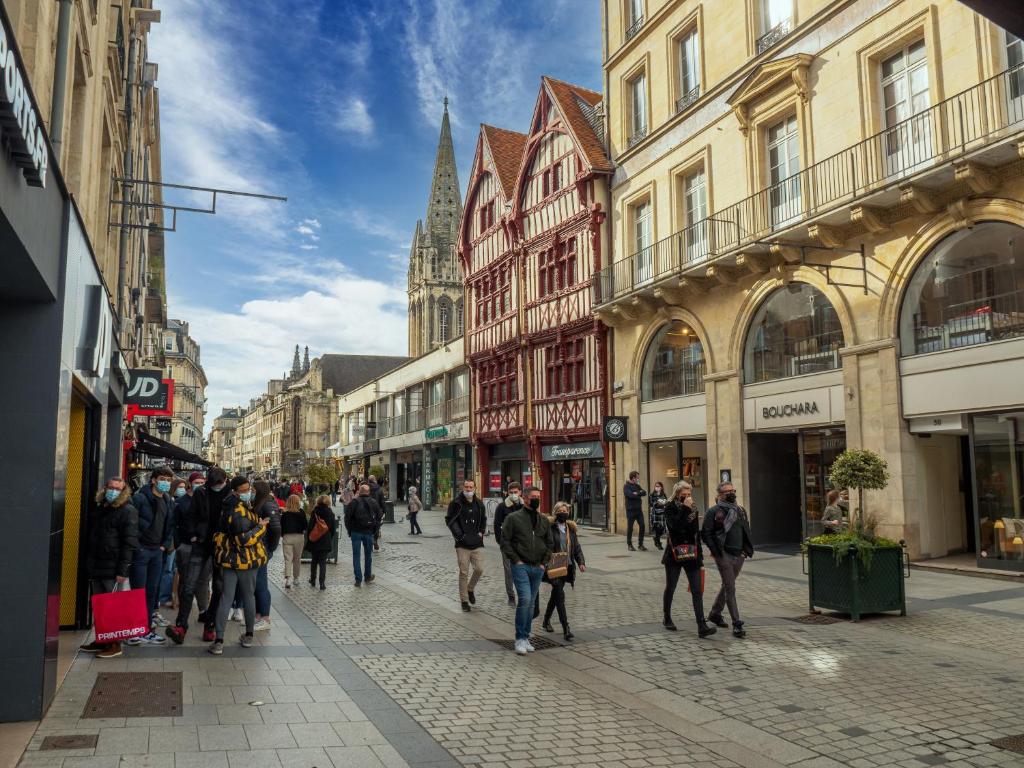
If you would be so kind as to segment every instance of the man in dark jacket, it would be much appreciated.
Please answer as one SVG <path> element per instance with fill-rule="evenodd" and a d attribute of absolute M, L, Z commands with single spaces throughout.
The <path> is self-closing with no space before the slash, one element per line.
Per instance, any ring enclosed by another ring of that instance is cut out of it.
<path fill-rule="evenodd" d="M 476 601 L 474 589 L 484 573 L 483 539 L 486 528 L 486 513 L 483 503 L 475 494 L 475 481 L 467 479 L 463 484 L 463 491 L 452 500 L 448 507 L 445 520 L 454 538 L 459 571 L 459 589 L 462 611 L 469 612 Z M 472 564 L 472 577 L 468 572 Z"/>
<path fill-rule="evenodd" d="M 368 482 L 370 489 L 370 497 L 375 501 L 379 508 L 380 512 L 379 520 L 382 522 L 386 505 L 386 495 L 382 487 L 377 481 L 376 476 L 370 475 Z M 379 524 L 374 534 L 373 550 L 378 552 L 380 548 L 379 543 L 381 532 L 381 527 Z"/>
<path fill-rule="evenodd" d="M 162 644 L 166 639 L 152 630 L 152 624 L 166 625 L 166 621 L 158 613 L 158 593 L 164 553 L 173 547 L 173 531 L 170 494 L 173 472 L 169 467 L 159 467 L 152 471 L 149 484 L 140 489 L 132 498 L 132 503 L 138 513 L 138 538 L 139 546 L 135 553 L 131 569 L 130 580 L 133 588 L 144 588 L 146 592 L 147 607 L 151 615 L 151 630 L 145 637 L 129 639 L 128 644 L 135 645 L 140 643 Z"/>
<path fill-rule="evenodd" d="M 531 486 L 526 489 L 527 506 L 508 515 L 503 521 L 501 531 L 501 550 L 512 563 L 512 573 L 518 599 L 515 622 L 515 653 L 523 655 L 535 649 L 529 641 L 530 632 L 544 567 L 554 549 L 549 518 L 539 512 L 541 500 L 541 491 Z"/>
<path fill-rule="evenodd" d="M 736 504 L 736 493 L 733 483 L 723 482 L 717 486 L 718 502 L 707 511 L 702 525 L 701 536 L 711 552 L 721 577 L 722 585 L 706 620 L 721 628 L 727 626 L 722 617 L 723 608 L 727 605 L 732 621 L 732 634 L 738 638 L 745 637 L 744 625 L 740 617 L 736 596 L 736 583 L 745 559 L 753 556 L 754 552 L 750 534 L 749 519 L 746 510 Z"/>
<path fill-rule="evenodd" d="M 501 542 L 501 527 L 506 517 L 510 514 L 523 508 L 520 483 L 512 481 L 507 485 L 507 495 L 495 512 L 492 526 L 496 543 L 500 546 Z M 511 571 L 511 561 L 501 552 L 504 575 L 505 586 L 509 605 L 515 605 L 516 601 Z"/>
<path fill-rule="evenodd" d="M 365 483 L 359 486 L 359 495 L 349 504 L 344 507 L 344 525 L 351 539 L 352 546 L 355 586 L 359 588 L 364 580 L 369 585 L 375 578 L 372 572 L 372 556 L 374 536 L 379 528 L 382 512 L 376 501 L 371 496 L 369 483 Z M 360 563 L 360 549 L 362 549 L 364 565 Z"/>
<path fill-rule="evenodd" d="M 647 551 L 644 545 L 645 525 L 642 499 L 647 495 L 639 483 L 639 472 L 634 470 L 629 475 L 629 480 L 624 486 L 625 506 L 627 518 L 627 543 L 629 551 L 635 551 L 632 541 L 632 536 L 634 521 L 638 526 L 639 531 L 638 548 L 642 551 Z"/>
<path fill-rule="evenodd" d="M 131 494 L 124 480 L 119 477 L 111 477 L 97 497 L 95 505 L 90 509 L 88 524 L 88 541 L 86 551 L 86 568 L 90 583 L 92 594 L 111 593 L 115 588 L 128 582 L 135 551 L 138 547 L 138 514 L 131 502 Z M 80 650 L 90 653 L 96 653 L 99 658 L 113 658 L 122 655 L 120 642 L 100 643 L 95 641 L 81 646 Z"/>

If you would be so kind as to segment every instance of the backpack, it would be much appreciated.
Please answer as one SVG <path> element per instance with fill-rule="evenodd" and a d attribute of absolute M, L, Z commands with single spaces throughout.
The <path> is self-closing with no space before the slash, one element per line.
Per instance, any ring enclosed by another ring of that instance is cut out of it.
<path fill-rule="evenodd" d="M 378 523 L 377 519 L 370 506 L 366 497 L 360 497 L 354 501 L 353 517 L 352 515 L 353 528 L 362 530 L 375 529 Z"/>

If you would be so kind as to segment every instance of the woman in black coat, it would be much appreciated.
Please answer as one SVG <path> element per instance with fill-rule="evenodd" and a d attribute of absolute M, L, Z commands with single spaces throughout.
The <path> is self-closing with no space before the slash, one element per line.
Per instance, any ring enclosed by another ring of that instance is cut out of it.
<path fill-rule="evenodd" d="M 550 578 L 545 570 L 542 580 L 551 585 L 551 591 L 544 617 L 543 628 L 548 632 L 555 632 L 550 622 L 552 614 L 557 610 L 564 636 L 566 641 L 571 641 L 574 636 L 569 627 L 565 603 L 565 583 L 574 586 L 577 565 L 581 573 L 586 571 L 584 556 L 579 542 L 577 525 L 569 519 L 571 509 L 568 503 L 561 501 L 555 505 L 551 522 L 551 532 L 555 543 L 554 552 L 569 552 L 569 558 L 567 574 L 561 577 Z"/>
<path fill-rule="evenodd" d="M 677 629 L 671 618 L 671 608 L 675 590 L 681 573 L 685 572 L 691 594 L 694 613 L 698 628 L 698 636 L 703 638 L 716 633 L 716 628 L 706 622 L 703 606 L 703 558 L 700 533 L 701 517 L 692 496 L 692 488 L 687 481 L 679 481 L 674 485 L 672 499 L 665 508 L 665 521 L 668 540 L 662 560 L 666 574 L 666 584 L 663 597 L 664 627 L 672 632 Z M 693 548 L 694 556 L 681 560 L 677 559 L 675 550 L 682 544 Z"/>
<path fill-rule="evenodd" d="M 326 590 L 326 566 L 328 557 L 332 550 L 333 541 L 337 528 L 337 519 L 332 509 L 330 496 L 321 495 L 317 500 L 314 508 L 310 516 L 306 532 L 306 549 L 311 553 L 311 568 L 309 582 L 311 586 L 316 586 L 318 574 L 320 590 Z M 316 527 L 318 519 L 326 524 L 328 529 L 323 535 L 314 541 L 310 539 L 310 535 Z"/>

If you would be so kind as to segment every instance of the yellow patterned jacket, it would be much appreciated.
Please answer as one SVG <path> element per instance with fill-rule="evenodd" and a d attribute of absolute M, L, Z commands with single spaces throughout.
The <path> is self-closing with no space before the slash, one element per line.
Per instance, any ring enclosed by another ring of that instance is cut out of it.
<path fill-rule="evenodd" d="M 267 528 L 261 524 L 255 512 L 235 495 L 227 497 L 221 516 L 217 533 L 214 535 L 215 561 L 218 566 L 236 570 L 244 570 L 255 569 L 267 563 L 268 557 L 264 543 Z"/>

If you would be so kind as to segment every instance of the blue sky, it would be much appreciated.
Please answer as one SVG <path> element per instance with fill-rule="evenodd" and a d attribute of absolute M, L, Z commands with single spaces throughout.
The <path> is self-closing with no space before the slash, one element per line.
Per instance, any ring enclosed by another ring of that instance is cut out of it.
<path fill-rule="evenodd" d="M 406 266 L 414 223 L 425 213 L 444 95 L 448 96 L 463 195 L 480 122 L 526 131 L 542 73 L 601 90 L 600 5 L 594 0 L 395 0 L 367 4 L 338 0 L 157 0 L 163 19 L 150 34 L 150 58 L 159 64 L 163 181 L 285 195 L 287 204 L 219 197 L 216 217 L 184 213 L 166 240 L 169 316 L 189 321 L 209 379 L 207 425 L 223 406 L 244 403 L 290 365 L 294 344 L 309 345 L 311 353 L 406 353 Z M 199 197 L 167 193 L 165 200 L 195 205 L 209 202 Z"/>

